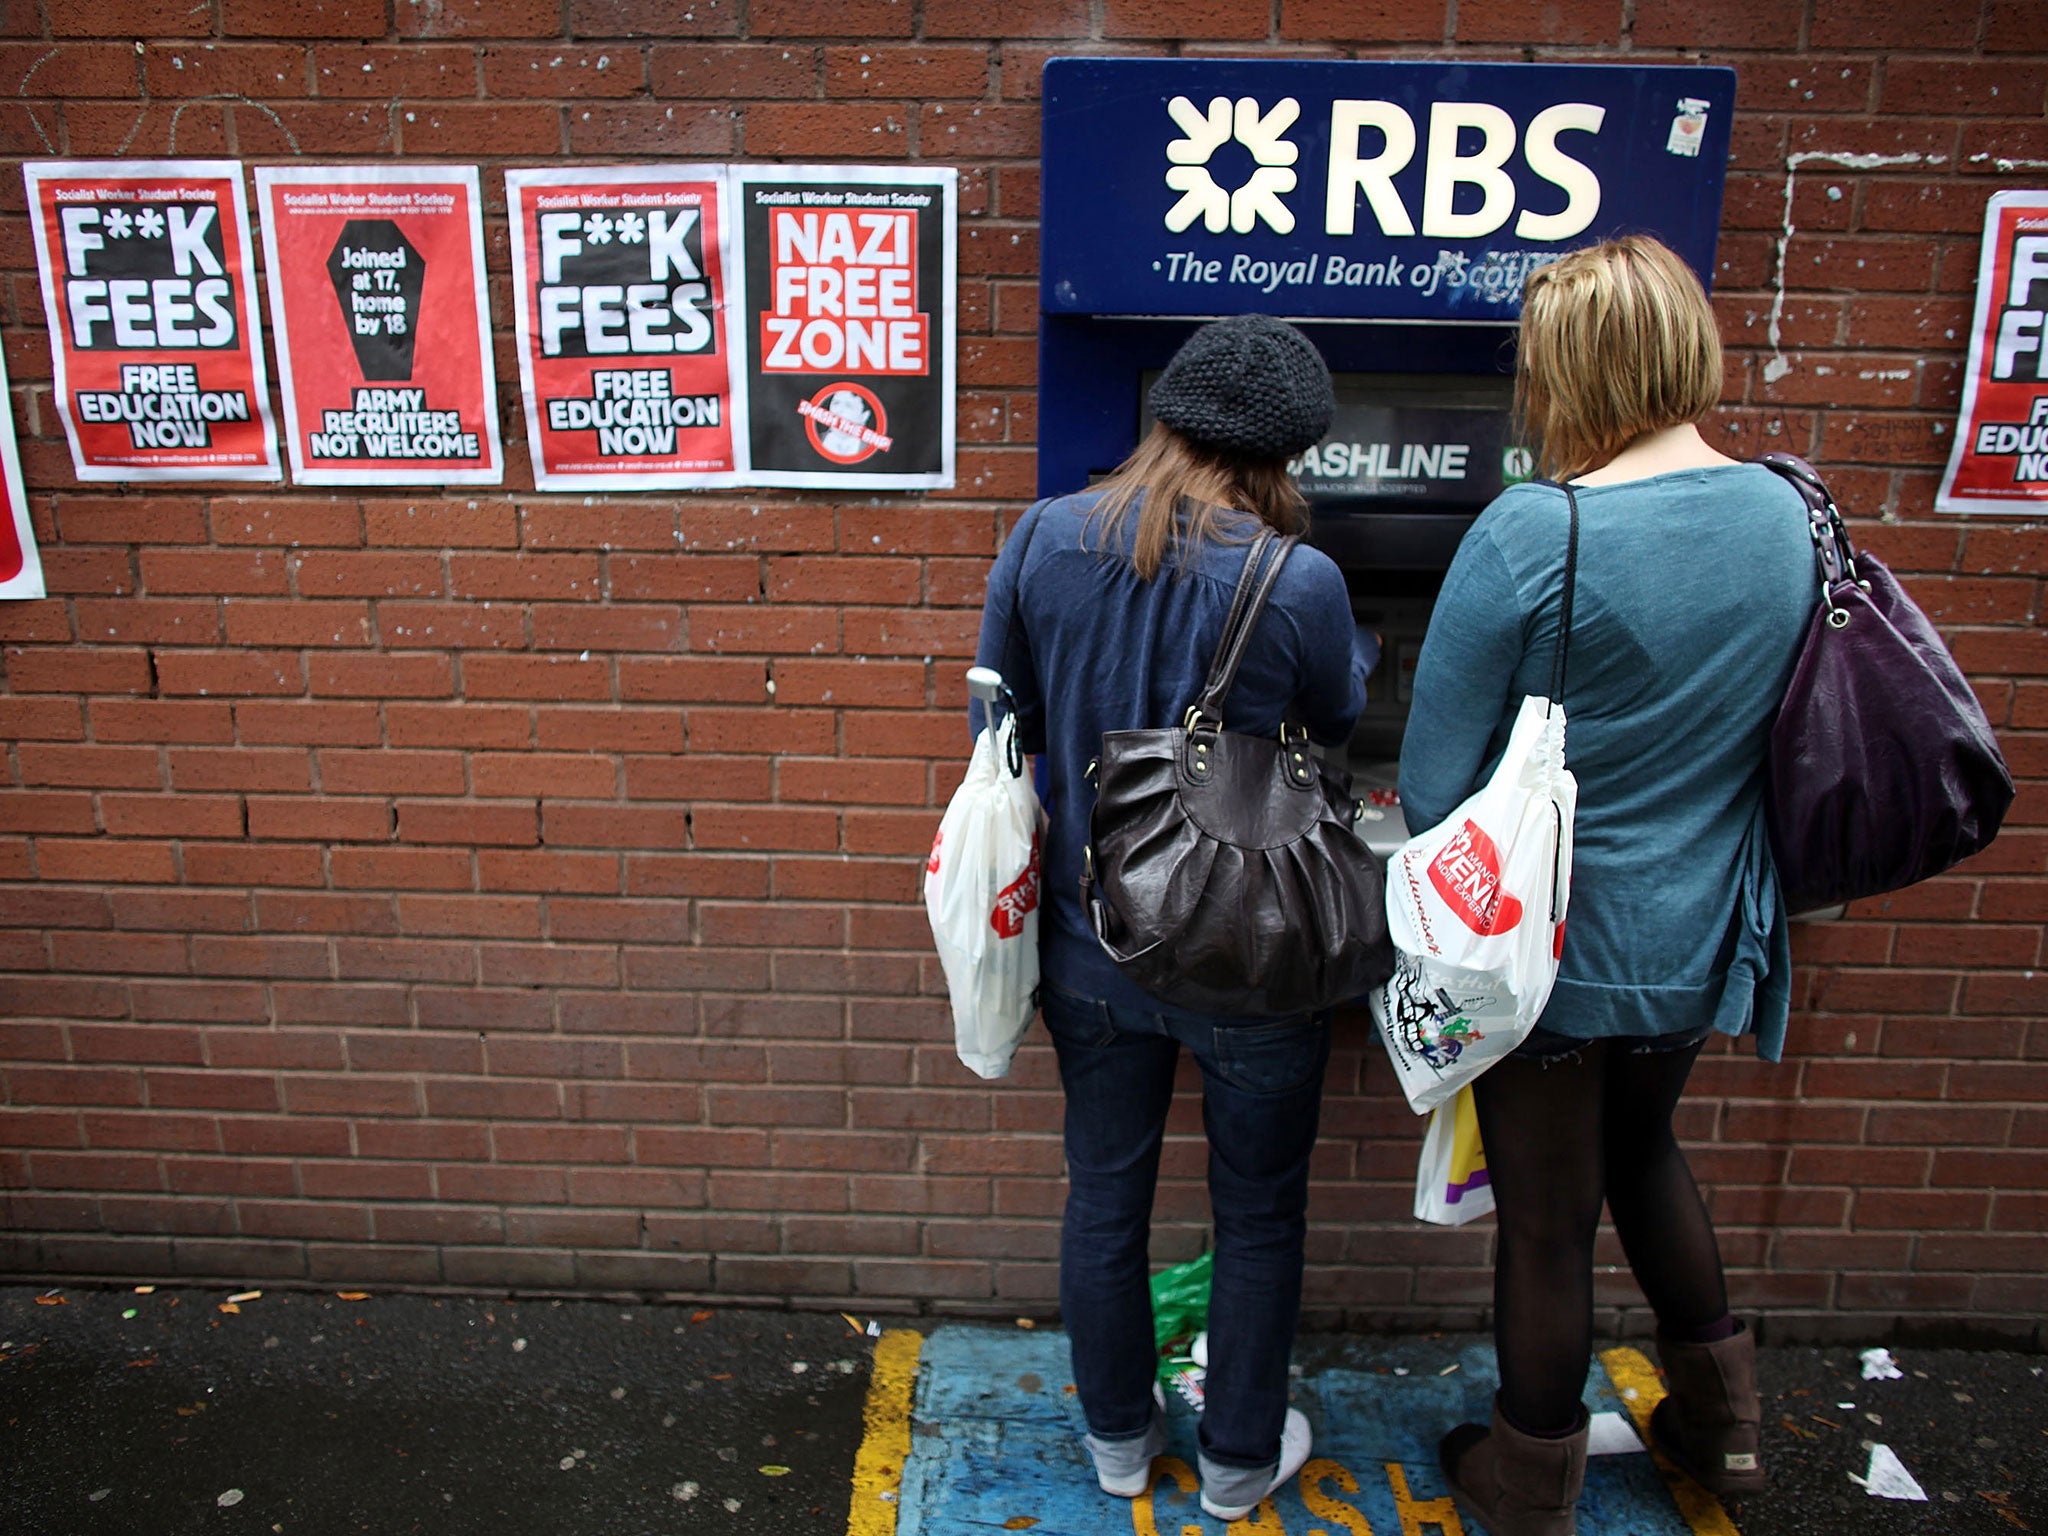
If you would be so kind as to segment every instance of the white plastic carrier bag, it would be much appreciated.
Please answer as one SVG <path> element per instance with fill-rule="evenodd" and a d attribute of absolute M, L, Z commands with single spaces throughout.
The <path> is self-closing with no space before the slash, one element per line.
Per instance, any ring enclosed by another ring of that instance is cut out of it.
<path fill-rule="evenodd" d="M 959 1060 L 983 1079 L 1006 1076 L 1015 1050 L 1035 1016 L 1039 966 L 1038 940 L 1043 814 L 1017 739 L 1014 711 L 1005 708 L 999 721 L 978 734 L 966 775 L 948 805 L 926 864 L 923 895 L 950 993 Z M 983 688 L 1002 689 L 996 674 L 977 667 L 970 672 L 970 687 L 981 697 Z"/>
<path fill-rule="evenodd" d="M 1370 995 L 1371 1008 L 1398 1080 L 1417 1115 L 1432 1111 L 1517 1047 L 1535 1027 L 1553 989 L 1563 945 L 1570 889 L 1577 783 L 1565 765 L 1566 718 L 1563 704 L 1574 608 L 1580 520 L 1574 488 L 1564 483 L 1569 528 L 1548 695 L 1525 695 L 1502 757 L 1488 781 L 1433 829 L 1407 840 L 1388 863 L 1386 886 L 1389 932 L 1397 950 L 1395 973 Z"/>
<path fill-rule="evenodd" d="M 1504 755 L 1491 780 L 1435 828 L 1406 842 L 1389 862 L 1386 888 L 1389 930 L 1398 952 L 1394 976 L 1371 994 L 1371 1008 L 1400 1084 L 1416 1114 L 1432 1111 L 1528 1037 L 1548 1001 L 1561 955 L 1569 890 L 1577 783 L 1564 765 L 1565 722 L 1561 705 L 1534 695 L 1525 697 Z"/>
<path fill-rule="evenodd" d="M 1469 1084 L 1433 1111 L 1422 1147 L 1417 1170 L 1414 1215 L 1419 1220 L 1444 1226 L 1461 1226 L 1495 1209 L 1472 1089 Z"/>

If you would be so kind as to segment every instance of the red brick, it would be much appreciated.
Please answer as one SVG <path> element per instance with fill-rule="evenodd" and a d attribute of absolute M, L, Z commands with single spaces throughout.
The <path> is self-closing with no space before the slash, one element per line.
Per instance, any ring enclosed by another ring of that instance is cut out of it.
<path fill-rule="evenodd" d="M 461 794 L 464 789 L 463 761 L 459 754 L 391 750 L 358 752 L 326 750 L 319 754 L 322 787 L 326 792 L 348 794 Z"/>
<path fill-rule="evenodd" d="M 594 752 L 682 752 L 684 742 L 683 721 L 680 712 L 664 709 L 574 708 L 543 708 L 536 710 L 536 745 L 543 750 L 568 750 L 576 748 Z"/>
<path fill-rule="evenodd" d="M 372 502 L 365 507 L 366 541 L 375 548 L 416 547 L 438 550 L 462 548 L 514 548 L 519 542 L 517 511 L 510 502 L 482 500 Z"/>
<path fill-rule="evenodd" d="M 1832 0 L 1815 15 L 1810 41 L 1814 47 L 1945 49 L 1969 48 L 1974 41 L 1978 23 L 1977 11 L 1957 8 L 1924 11 L 1898 8 L 1878 0 Z"/>
<path fill-rule="evenodd" d="M 407 155 L 553 155 L 562 151 L 562 110 L 555 105 L 536 103 L 522 105 L 425 103 L 400 109 L 400 132 Z"/>
<path fill-rule="evenodd" d="M 730 157 L 737 133 L 731 109 L 720 107 L 694 107 L 648 103 L 613 104 L 601 102 L 572 109 L 568 118 L 570 152 L 579 155 L 683 154 L 723 158 Z"/>
<path fill-rule="evenodd" d="M 148 653 L 141 650 L 103 650 L 81 651 L 70 647 L 29 650 L 9 647 L 4 653 L 9 684 L 16 693 L 39 692 L 145 693 L 150 691 L 150 666 Z"/>
<path fill-rule="evenodd" d="M 1350 43 L 1438 42 L 1444 37 L 1447 7 L 1438 0 L 1281 0 L 1279 37 L 1286 40 L 1331 40 Z"/>
<path fill-rule="evenodd" d="M 368 604 L 349 601 L 305 601 L 273 602 L 256 600 L 230 602 L 225 605 L 226 639 L 236 646 L 280 646 L 293 647 L 366 646 L 372 642 Z"/>
<path fill-rule="evenodd" d="M 183 852 L 185 878 L 190 884 L 201 885 L 317 887 L 326 883 L 319 848 L 311 846 L 295 846 L 275 843 L 260 845 L 187 843 Z"/>
<path fill-rule="evenodd" d="M 544 796 L 611 799 L 616 789 L 616 771 L 608 759 L 567 754 L 480 754 L 470 759 L 474 794 L 484 797 L 538 798 Z"/>
<path fill-rule="evenodd" d="M 395 747 L 525 748 L 533 738 L 529 710 L 520 705 L 484 705 L 472 703 L 447 705 L 386 705 L 385 713 L 389 739 Z"/>
<path fill-rule="evenodd" d="M 153 594 L 262 594 L 281 595 L 289 592 L 289 575 L 284 562 L 275 550 L 241 550 L 142 550 L 140 560 L 143 587 Z"/>
<path fill-rule="evenodd" d="M 298 657 L 288 652 L 268 652 L 245 649 L 219 652 L 199 651 L 159 652 L 155 669 L 161 692 L 173 695 L 296 695 L 305 689 Z"/>
<path fill-rule="evenodd" d="M 1461 43 L 1522 43 L 1586 45 L 1610 44 L 1618 40 L 1622 8 L 1613 0 L 1492 0 L 1487 5 L 1461 7 L 1458 12 L 1456 38 Z"/>
<path fill-rule="evenodd" d="M 539 841 L 536 808 L 531 804 L 453 801 L 449 802 L 405 801 L 398 805 L 398 836 L 404 842 L 478 845 L 531 846 Z"/>
<path fill-rule="evenodd" d="M 282 496 L 221 497 L 212 502 L 211 521 L 215 542 L 226 545 L 289 545 L 360 546 L 363 542 L 361 511 L 356 502 L 313 498 L 294 499 Z"/>
<path fill-rule="evenodd" d="M 467 890 L 474 885 L 468 852 L 458 849 L 388 847 L 384 848 L 334 848 L 328 856 L 333 885 L 343 888 L 430 890 Z"/>
<path fill-rule="evenodd" d="M 745 150 L 749 156 L 780 156 L 835 155 L 841 158 L 901 158 L 908 154 L 908 129 L 914 115 L 903 104 L 829 103 L 767 103 L 748 106 L 743 127 Z M 905 0 L 866 0 L 871 4 L 901 11 L 904 25 L 899 35 L 907 35 L 911 9 Z M 835 33 L 842 32 L 839 15 L 824 23 Z M 822 18 L 815 8 L 803 7 L 807 14 Z"/>
<path fill-rule="evenodd" d="M 0 791 L 0 831 L 89 834 L 98 830 L 91 794 L 81 793 Z M 110 824 L 106 829 L 118 835 L 151 835 L 148 828 L 116 828 Z"/>
<path fill-rule="evenodd" d="M 117 601 L 79 600 L 75 603 L 81 641 L 103 644 L 140 643 L 199 645 L 217 642 L 221 637 L 220 606 L 208 600 L 126 598 Z"/>
<path fill-rule="evenodd" d="M 817 62 L 813 48 L 766 45 L 726 45 L 657 47 L 651 52 L 649 74 L 654 95 L 713 99 L 717 101 L 808 97 L 817 94 Z"/>
<path fill-rule="evenodd" d="M 23 785 L 73 785 L 97 788 L 155 788 L 162 782 L 157 749 L 146 746 L 61 745 L 23 742 L 15 748 Z"/>
<path fill-rule="evenodd" d="M 494 99 L 543 98 L 549 100 L 629 96 L 643 89 L 643 59 L 637 49 L 542 44 L 492 46 L 481 51 L 483 92 Z"/>
<path fill-rule="evenodd" d="M 341 45 L 316 48 L 311 58 L 315 92 L 322 97 L 359 97 L 379 101 L 394 98 L 472 97 L 476 90 L 476 67 L 471 50 L 458 47 Z"/>
<path fill-rule="evenodd" d="M 444 0 L 435 6 L 405 4 L 394 7 L 397 34 L 402 38 L 468 37 L 524 37 L 557 35 L 561 26 L 561 10 L 557 0 Z"/>
<path fill-rule="evenodd" d="M 588 893 L 615 892 L 620 890 L 619 860 L 613 854 L 561 853 L 546 850 L 524 851 L 484 849 L 476 855 L 479 889 L 553 892 L 558 891 Z"/>
<path fill-rule="evenodd" d="M 373 698 L 440 698 L 453 694 L 453 665 L 446 654 L 350 654 L 314 653 L 308 657 L 308 687 L 314 695 Z"/>
<path fill-rule="evenodd" d="M 825 93 L 828 98 L 889 97 L 927 101 L 944 98 L 973 98 L 985 95 L 989 81 L 989 62 L 986 48 L 965 46 L 903 47 L 881 45 L 828 47 L 823 52 Z M 933 153 L 928 143 L 923 152 Z"/>
<path fill-rule="evenodd" d="M 696 0 L 682 13 L 672 5 L 655 0 L 570 0 L 570 30 L 576 37 L 724 35 L 737 31 L 739 9 L 729 0 Z"/>
<path fill-rule="evenodd" d="M 169 884 L 176 881 L 176 867 L 170 844 L 110 839 L 77 841 L 44 837 L 38 840 L 36 865 L 39 878 L 52 881 Z"/>
<path fill-rule="evenodd" d="M 271 798 L 250 796 L 247 804 L 248 836 L 253 839 L 313 838 L 322 841 L 385 841 L 391 836 L 391 811 L 382 800 L 322 798 L 310 802 L 300 797 Z"/>
<path fill-rule="evenodd" d="M 18 741 L 28 739 L 79 741 L 84 737 L 83 716 L 78 700 L 29 698 L 0 698 L 0 740 Z M 108 737 L 117 740 L 152 740 L 147 734 Z M 112 701 L 101 701 L 97 708 L 110 712 L 120 707 Z"/>
<path fill-rule="evenodd" d="M 672 550 L 660 555 L 614 555 L 609 568 L 611 597 L 621 601 L 660 601 L 711 602 L 751 601 L 761 593 L 757 559 L 747 556 L 676 555 Z M 672 533 L 666 536 L 672 547 L 675 538 Z"/>

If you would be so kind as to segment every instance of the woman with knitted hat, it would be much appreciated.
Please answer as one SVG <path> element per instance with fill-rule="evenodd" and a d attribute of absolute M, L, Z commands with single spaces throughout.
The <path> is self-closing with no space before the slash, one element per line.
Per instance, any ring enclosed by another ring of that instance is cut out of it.
<path fill-rule="evenodd" d="M 1176 726 L 1200 692 L 1252 539 L 1264 528 L 1301 533 L 1308 513 L 1285 464 L 1324 435 L 1334 410 L 1331 377 L 1302 333 L 1265 316 L 1245 315 L 1203 326 L 1173 358 L 1149 396 L 1157 426 L 1103 485 L 1029 508 L 989 577 L 977 661 L 1000 672 L 1015 694 L 1021 741 L 1050 767 L 1041 950 L 1041 1005 L 1065 1092 L 1065 1146 L 1070 1180 L 1061 1243 L 1061 1304 L 1098 1481 L 1106 1493 L 1134 1498 L 1148 1488 L 1150 1461 L 1165 1448 L 1148 1283 L 1150 1215 L 1181 1047 L 1201 1069 L 1214 1240 L 1206 1407 L 1200 1427 L 1201 1504 L 1213 1517 L 1239 1519 L 1299 1470 L 1309 1456 L 1309 1424 L 1287 1404 L 1289 1358 L 1300 1307 L 1307 1183 L 1329 1045 L 1326 1015 L 1255 1019 L 1194 1014 L 1153 998 L 1124 976 L 1100 949 L 1078 895 L 1093 795 L 1087 775 L 1106 731 Z M 1344 744 L 1365 704 L 1366 665 L 1341 574 L 1324 554 L 1301 546 L 1286 563 L 1252 636 L 1225 709 L 1234 730 L 1272 734 L 1290 717 L 1326 745 Z"/>

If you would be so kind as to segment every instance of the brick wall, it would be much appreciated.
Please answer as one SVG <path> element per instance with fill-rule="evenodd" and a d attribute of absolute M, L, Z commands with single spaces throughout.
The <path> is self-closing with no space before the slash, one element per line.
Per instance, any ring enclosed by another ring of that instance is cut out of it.
<path fill-rule="evenodd" d="M 1866 543 L 1905 570 L 1978 682 L 2024 789 L 1998 846 L 1963 871 L 1800 935 L 1799 1012 L 1784 1066 L 1714 1051 L 1682 1116 L 1742 1300 L 1815 1329 L 1875 1330 L 1897 1315 L 1968 1317 L 2011 1335 L 2048 1310 L 2048 976 L 2038 970 L 2048 900 L 2048 641 L 2036 623 L 2048 530 L 2019 521 L 1935 519 L 1928 509 L 1952 430 L 1984 197 L 2048 162 L 2048 12 L 2024 1 L 1917 7 L 1886 0 L 1448 0 L 841 0 L 42 0 L 0 22 L 0 140 L 7 155 L 431 156 L 483 160 L 511 480 L 476 497 L 76 489 L 49 396 L 49 356 L 18 176 L 0 174 L 0 295 L 15 417 L 54 596 L 1 608 L 0 1269 L 17 1275 L 654 1291 L 1041 1313 L 1053 1295 L 1061 1168 L 1050 1054 L 1032 1045 L 1009 1083 L 985 1090 L 957 1066 L 915 868 L 963 757 L 961 677 L 988 560 L 1033 483 L 1038 78 L 1056 52 L 1710 60 L 1742 74 L 1717 301 L 1733 349 L 1721 439 L 1733 452 L 1786 445 L 1828 465 Z M 960 488 L 940 497 L 537 496 L 525 487 L 499 168 L 567 156 L 938 160 L 962 166 Z M 1489 1229 L 1419 1230 L 1406 1218 L 1418 1134 L 1360 1022 L 1341 1025 L 1317 1166 L 1309 1298 L 1317 1317 L 1410 1324 L 1474 1321 L 1488 1294 Z M 1178 1105 L 1160 1200 L 1160 1258 L 1195 1252 L 1206 1216 L 1196 1104 Z M 1779 293 L 1783 370 L 1767 340 Z M 1902 157 L 1871 171 L 1828 158 Z"/>

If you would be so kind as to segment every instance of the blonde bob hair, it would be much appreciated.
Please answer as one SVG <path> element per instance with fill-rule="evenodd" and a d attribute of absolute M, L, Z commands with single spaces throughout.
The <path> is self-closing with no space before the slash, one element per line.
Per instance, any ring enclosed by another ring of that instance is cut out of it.
<path fill-rule="evenodd" d="M 1644 434 L 1702 419 L 1716 407 L 1722 389 L 1723 361 L 1717 326 L 1701 286 L 1690 267 L 1671 249 L 1651 237 L 1630 236 L 1578 250 L 1531 274 L 1525 285 L 1519 339 L 1514 411 L 1525 441 L 1535 448 L 1539 474 L 1560 481 L 1599 468 Z"/>
<path fill-rule="evenodd" d="M 1307 503 L 1287 472 L 1287 460 L 1254 458 L 1202 445 L 1162 423 L 1155 423 L 1148 437 L 1098 486 L 1102 493 L 1088 516 L 1104 544 L 1111 542 L 1135 505 L 1137 521 L 1131 558 L 1139 576 L 1149 582 L 1167 562 L 1179 566 L 1189 548 L 1207 541 L 1229 543 L 1250 542 L 1262 524 L 1282 534 L 1304 534 L 1309 521 Z"/>

